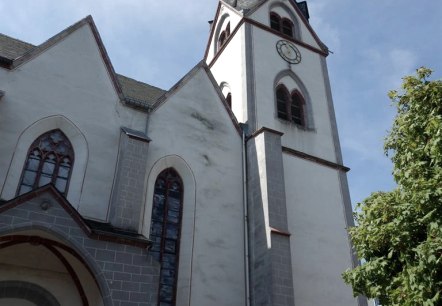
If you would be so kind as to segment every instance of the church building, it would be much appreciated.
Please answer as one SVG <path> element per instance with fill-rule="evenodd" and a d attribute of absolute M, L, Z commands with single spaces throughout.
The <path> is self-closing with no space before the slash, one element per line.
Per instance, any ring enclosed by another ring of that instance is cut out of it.
<path fill-rule="evenodd" d="M 326 62 L 329 52 L 310 25 L 307 3 L 293 0 L 220 0 L 210 30 L 207 46 L 200 62 L 170 89 L 164 90 L 116 73 L 92 17 L 86 17 L 39 45 L 33 45 L 0 33 L 0 305 L 17 306 L 42 305 L 59 306 L 358 306 L 368 305 L 364 297 L 354 298 L 350 287 L 344 284 L 340 273 L 357 264 L 346 229 L 354 224 L 346 176 L 348 168 L 343 165 Z"/>

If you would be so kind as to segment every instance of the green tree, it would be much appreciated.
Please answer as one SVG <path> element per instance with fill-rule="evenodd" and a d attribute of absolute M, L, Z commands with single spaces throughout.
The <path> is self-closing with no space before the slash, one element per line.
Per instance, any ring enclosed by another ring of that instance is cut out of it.
<path fill-rule="evenodd" d="M 397 114 L 391 130 L 386 138 L 384 148 L 386 155 L 391 157 L 393 164 L 393 175 L 397 185 L 396 189 L 390 192 L 375 192 L 356 207 L 355 219 L 357 226 L 348 229 L 357 255 L 364 260 L 362 265 L 343 273 L 344 280 L 353 287 L 354 295 L 361 294 L 371 298 L 378 298 L 382 305 L 398 305 L 402 306 L 415 305 L 442 305 L 442 80 L 428 80 L 432 71 L 426 68 L 419 68 L 416 76 L 404 77 L 401 91 L 390 91 L 389 96 L 397 108 Z"/>

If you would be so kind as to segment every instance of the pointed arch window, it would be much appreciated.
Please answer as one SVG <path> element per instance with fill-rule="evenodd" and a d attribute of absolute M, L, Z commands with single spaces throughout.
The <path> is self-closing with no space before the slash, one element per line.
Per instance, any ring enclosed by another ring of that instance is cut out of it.
<path fill-rule="evenodd" d="M 74 162 L 74 152 L 71 143 L 61 130 L 56 129 L 41 135 L 31 144 L 22 174 L 18 191 L 18 195 L 20 195 L 47 184 L 52 183 L 63 194 L 66 196 Z"/>
<path fill-rule="evenodd" d="M 294 36 L 294 25 L 292 21 L 290 19 L 286 18 L 281 18 L 278 14 L 274 12 L 270 12 L 270 27 L 275 30 L 285 35 L 292 37 Z"/>
<path fill-rule="evenodd" d="M 151 254 L 155 258 L 161 263 L 158 305 L 170 306 L 175 305 L 177 282 L 179 255 L 179 248 L 181 232 L 183 186 L 182 181 L 175 169 L 169 168 L 160 173 L 156 180 L 153 200 L 151 225 L 150 232 L 150 240 L 152 241 Z"/>
<path fill-rule="evenodd" d="M 271 28 L 279 32 L 281 31 L 281 17 L 277 14 L 273 12 L 271 12 L 270 15 L 270 24 Z"/>
<path fill-rule="evenodd" d="M 226 99 L 225 97 L 227 103 L 230 108 L 232 107 L 232 96 L 230 92 L 229 92 L 226 97 Z"/>
<path fill-rule="evenodd" d="M 229 21 L 224 31 L 223 30 L 219 36 L 218 43 L 218 49 L 222 47 L 225 43 L 230 35 L 230 23 Z"/>
<path fill-rule="evenodd" d="M 281 31 L 282 33 L 291 37 L 293 36 L 293 24 L 289 19 L 285 18 L 283 18 L 281 22 L 281 27 L 282 31 Z"/>
<path fill-rule="evenodd" d="M 277 114 L 278 118 L 289 121 L 293 122 L 298 125 L 305 126 L 304 109 L 304 99 L 301 93 L 297 90 L 295 90 L 290 94 L 286 87 L 283 85 L 279 85 L 276 89 L 276 100 Z"/>

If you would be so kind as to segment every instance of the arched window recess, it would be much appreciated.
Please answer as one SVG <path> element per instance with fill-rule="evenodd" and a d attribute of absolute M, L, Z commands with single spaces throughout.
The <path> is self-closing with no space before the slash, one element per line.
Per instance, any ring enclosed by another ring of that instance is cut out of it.
<path fill-rule="evenodd" d="M 47 184 L 52 183 L 62 194 L 66 195 L 74 161 L 74 153 L 72 145 L 62 131 L 56 129 L 43 134 L 36 139 L 30 146 L 22 174 L 17 194 L 20 195 Z"/>
<path fill-rule="evenodd" d="M 270 27 L 274 30 L 290 37 L 294 37 L 294 26 L 293 22 L 289 19 L 287 18 L 283 18 L 278 14 L 274 12 L 270 12 Z"/>
<path fill-rule="evenodd" d="M 181 178 L 174 169 L 168 168 L 159 174 L 156 180 L 153 199 L 150 234 L 150 238 L 152 245 L 150 251 L 153 257 L 161 263 L 158 305 L 175 305 L 179 256 L 179 252 L 181 232 L 182 209 L 183 195 L 183 186 Z"/>
<path fill-rule="evenodd" d="M 275 94 L 276 94 L 276 99 L 277 117 L 284 120 L 292 122 L 296 124 L 304 127 L 306 126 L 304 109 L 306 104 L 302 95 L 298 90 L 294 90 L 290 93 L 284 85 L 281 84 L 277 86 Z"/>
<path fill-rule="evenodd" d="M 230 22 L 228 22 L 226 27 L 220 34 L 218 40 L 218 50 L 224 45 L 231 33 L 230 32 Z"/>

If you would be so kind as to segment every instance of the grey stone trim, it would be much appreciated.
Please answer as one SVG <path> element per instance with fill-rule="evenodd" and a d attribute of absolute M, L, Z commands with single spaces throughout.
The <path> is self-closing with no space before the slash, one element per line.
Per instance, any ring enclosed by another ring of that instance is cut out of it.
<path fill-rule="evenodd" d="M 144 184 L 146 173 L 146 167 L 149 141 L 145 138 L 141 139 L 140 132 L 121 127 L 120 141 L 117 165 L 116 176 L 114 183 L 111 199 L 110 216 L 110 221 L 113 226 L 123 229 L 139 233 L 142 212 L 144 203 L 143 199 L 144 189 Z"/>
<path fill-rule="evenodd" d="M 349 172 L 350 168 L 344 166 L 324 159 L 305 153 L 297 150 L 286 147 L 282 147 L 283 154 L 284 153 L 289 154 L 298 157 L 302 158 L 306 160 L 325 166 L 344 172 Z"/>
<path fill-rule="evenodd" d="M 58 200 L 51 193 L 46 192 L 1 212 L 0 225 L 0 235 L 4 236 L 26 230 L 39 230 L 44 231 L 54 236 L 75 251 L 87 265 L 96 281 L 102 295 L 104 306 L 114 306 L 123 303 L 137 303 L 152 306 L 156 306 L 159 277 L 159 264 L 149 254 L 147 250 L 135 246 L 118 244 L 114 242 L 95 240 L 89 237 L 76 222 L 69 222 L 73 218 L 63 207 L 58 204 Z M 49 208 L 43 211 L 40 204 L 44 201 L 51 203 Z"/>
<path fill-rule="evenodd" d="M 242 111 L 247 113 L 247 123 L 249 128 L 249 132 L 253 133 L 257 128 L 257 107 L 255 89 L 255 77 L 253 41 L 253 28 L 250 24 L 246 23 L 244 24 L 245 30 L 245 53 L 246 75 L 245 81 L 246 79 L 247 98 L 246 105 L 242 106 L 246 108 Z"/>
<path fill-rule="evenodd" d="M 294 299 L 293 286 L 292 266 L 291 262 L 290 239 L 289 237 L 272 233 L 271 238 L 272 275 L 271 274 L 272 282 L 272 288 L 273 306 L 293 306 L 295 303 Z"/>
<path fill-rule="evenodd" d="M 275 90 L 279 84 L 283 84 L 284 83 L 279 83 L 281 79 L 287 76 L 291 78 L 299 87 L 300 92 L 303 96 L 305 103 L 305 129 L 310 130 L 314 130 L 314 125 L 315 127 L 314 121 L 312 101 L 309 92 L 299 76 L 291 70 L 287 69 L 279 72 L 275 77 L 273 87 L 274 91 L 275 117 L 276 115 L 276 94 Z M 291 88 L 286 88 L 289 89 Z"/>
<path fill-rule="evenodd" d="M 21 281 L 0 281 L 0 303 L 2 298 L 13 298 L 26 300 L 35 304 L 35 305 L 56 306 L 60 306 L 60 305 L 56 298 L 48 291 L 42 287 L 32 283 Z"/>
<path fill-rule="evenodd" d="M 264 305 L 290 306 L 294 305 L 294 294 L 291 261 L 290 236 L 288 232 L 288 226 L 281 139 L 282 133 L 271 129 L 263 128 L 256 132 L 247 142 L 247 171 L 248 193 L 250 219 L 249 228 L 251 291 L 251 300 L 253 306 Z M 265 183 L 265 190 L 261 190 L 262 185 L 260 183 L 263 179 Z M 260 173 L 260 169 L 264 169 L 265 177 Z M 264 211 L 268 211 L 268 215 L 265 215 Z"/>
<path fill-rule="evenodd" d="M 135 130 L 125 127 L 121 127 L 121 129 L 128 137 L 140 140 L 141 141 L 149 142 L 152 140 L 143 132 Z"/>

